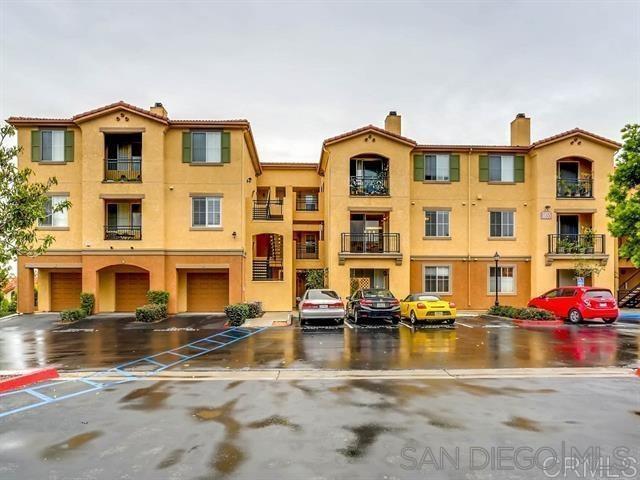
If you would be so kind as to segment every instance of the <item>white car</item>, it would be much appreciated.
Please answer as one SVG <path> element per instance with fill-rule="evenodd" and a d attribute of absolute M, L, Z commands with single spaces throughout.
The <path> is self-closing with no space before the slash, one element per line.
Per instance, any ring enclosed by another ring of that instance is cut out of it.
<path fill-rule="evenodd" d="M 338 324 L 343 323 L 345 315 L 345 307 L 343 301 L 335 291 L 327 289 L 308 289 L 302 297 L 297 299 L 299 303 L 298 308 L 299 312 L 300 324 L 303 325 L 307 324 L 309 320 L 333 320 Z"/>

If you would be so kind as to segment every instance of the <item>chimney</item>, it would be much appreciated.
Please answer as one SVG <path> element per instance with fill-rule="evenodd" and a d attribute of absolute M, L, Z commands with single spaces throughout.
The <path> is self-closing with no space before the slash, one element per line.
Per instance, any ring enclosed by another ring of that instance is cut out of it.
<path fill-rule="evenodd" d="M 385 130 L 389 132 L 397 135 L 401 135 L 401 116 L 395 111 L 390 111 L 385 120 Z"/>
<path fill-rule="evenodd" d="M 531 144 L 530 119 L 523 113 L 518 113 L 510 125 L 511 129 L 511 146 L 528 146 Z"/>
<path fill-rule="evenodd" d="M 163 117 L 167 117 L 167 112 L 163 106 L 164 105 L 160 102 L 156 102 L 150 109 L 151 112 L 157 115 L 159 115 Z"/>

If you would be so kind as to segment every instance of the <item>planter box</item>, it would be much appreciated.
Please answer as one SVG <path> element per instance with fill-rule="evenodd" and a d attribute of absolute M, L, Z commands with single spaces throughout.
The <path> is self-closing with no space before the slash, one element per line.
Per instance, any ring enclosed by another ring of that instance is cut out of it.
<path fill-rule="evenodd" d="M 564 320 L 560 319 L 548 320 L 541 320 L 519 319 L 513 319 L 513 324 L 523 327 L 547 327 L 556 328 L 564 325 L 565 324 Z"/>

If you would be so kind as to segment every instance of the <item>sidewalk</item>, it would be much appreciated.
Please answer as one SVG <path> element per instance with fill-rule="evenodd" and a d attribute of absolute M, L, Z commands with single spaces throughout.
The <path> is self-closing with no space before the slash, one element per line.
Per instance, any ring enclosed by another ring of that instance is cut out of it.
<path fill-rule="evenodd" d="M 260 327 L 283 326 L 291 326 L 291 312 L 286 311 L 284 312 L 265 312 L 262 317 L 253 319 L 249 319 L 242 325 L 248 327 Z"/>

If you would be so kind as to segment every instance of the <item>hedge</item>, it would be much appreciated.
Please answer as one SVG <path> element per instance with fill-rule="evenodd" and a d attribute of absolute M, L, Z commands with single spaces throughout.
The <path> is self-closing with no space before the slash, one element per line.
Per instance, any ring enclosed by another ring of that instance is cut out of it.
<path fill-rule="evenodd" d="M 263 315 L 262 304 L 259 302 L 251 302 L 247 304 L 249 308 L 249 318 L 257 318 L 262 316 Z"/>
<path fill-rule="evenodd" d="M 243 324 L 246 319 L 250 317 L 250 308 L 248 304 L 239 303 L 237 304 L 232 304 L 225 307 L 225 313 L 229 320 L 229 324 L 233 326 L 239 326 Z"/>
<path fill-rule="evenodd" d="M 169 298 L 169 292 L 160 290 L 149 290 L 147 293 L 147 299 L 149 304 L 160 305 L 167 305 Z"/>
<path fill-rule="evenodd" d="M 517 319 L 536 320 L 551 320 L 555 319 L 555 315 L 551 312 L 543 309 L 533 308 L 532 307 L 520 308 L 509 306 L 493 306 L 488 310 L 488 314 L 498 316 Z"/>
<path fill-rule="evenodd" d="M 143 322 L 153 322 L 161 320 L 167 317 L 167 309 L 166 305 L 158 304 L 148 304 L 140 307 L 136 308 L 135 315 L 136 321 Z"/>
<path fill-rule="evenodd" d="M 78 321 L 83 319 L 87 316 L 85 310 L 81 308 L 71 309 L 63 310 L 60 314 L 61 321 L 64 323 L 70 323 Z"/>
<path fill-rule="evenodd" d="M 82 292 L 80 295 L 80 303 L 81 307 L 80 308 L 84 311 L 87 316 L 92 314 L 94 309 L 95 301 L 95 296 L 90 293 Z"/>

